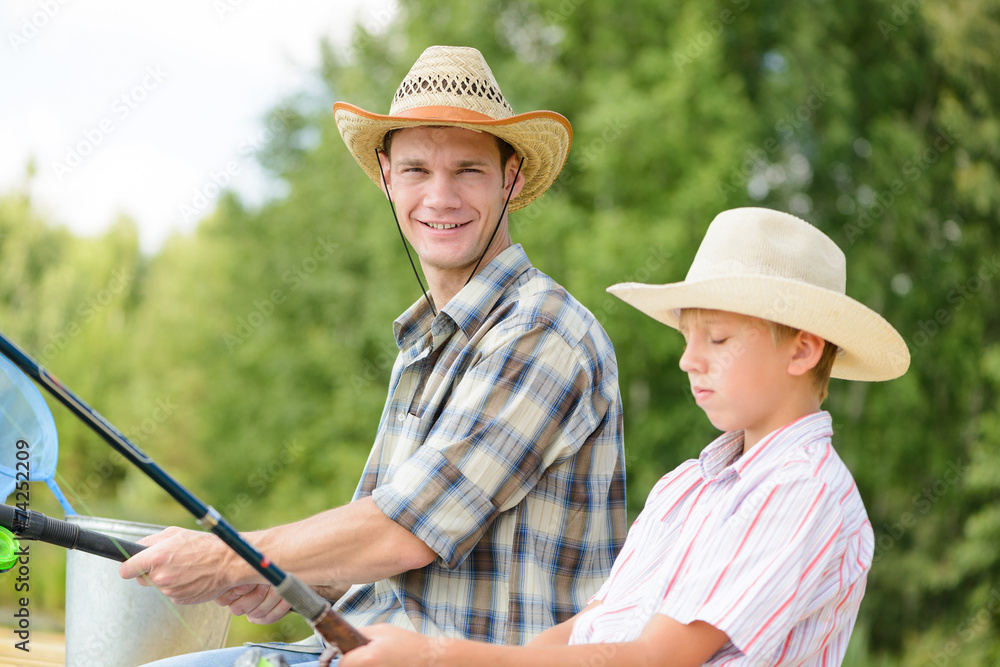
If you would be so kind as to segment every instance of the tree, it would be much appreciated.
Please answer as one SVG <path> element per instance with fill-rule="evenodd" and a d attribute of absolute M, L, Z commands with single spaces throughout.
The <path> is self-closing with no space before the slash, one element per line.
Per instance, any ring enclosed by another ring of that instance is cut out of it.
<path fill-rule="evenodd" d="M 747 205 L 768 206 L 800 215 L 830 235 L 848 255 L 848 293 L 882 313 L 907 339 L 912 368 L 901 380 L 880 384 L 832 382 L 828 407 L 836 419 L 836 445 L 855 476 L 876 533 L 875 561 L 847 664 L 991 664 L 997 660 L 1000 575 L 997 459 L 1000 313 L 997 304 L 998 157 L 1000 6 L 993 0 L 904 2 L 883 0 L 785 2 L 737 0 L 596 3 L 532 0 L 405 0 L 371 31 L 359 27 L 349 48 L 325 45 L 320 99 L 294 98 L 263 120 L 272 140 L 259 155 L 285 193 L 255 210 L 228 195 L 191 237 L 175 237 L 157 257 L 142 259 L 127 221 L 99 240 L 83 241 L 46 225 L 23 195 L 0 200 L 0 315 L 29 350 L 45 351 L 70 384 L 134 433 L 143 446 L 244 530 L 293 519 L 348 500 L 374 435 L 395 350 L 389 323 L 420 296 L 386 202 L 345 150 L 328 109 L 339 98 L 382 113 L 415 57 L 431 44 L 469 44 L 481 49 L 515 111 L 554 108 L 573 123 L 574 140 L 568 164 L 546 196 L 511 217 L 511 233 L 538 266 L 565 286 L 597 315 L 616 346 L 624 405 L 630 511 L 636 513 L 658 477 L 701 449 L 716 434 L 693 403 L 678 365 L 681 337 L 605 293 L 612 283 L 681 281 L 709 222 L 721 210 Z M 190 520 L 137 473 L 115 461 L 92 499 L 106 508 L 188 525 Z M 106 452 L 62 417 L 60 433 L 79 485 Z M 59 336 L 121 268 L 135 276 L 63 345 Z M 151 418 L 159 399 L 172 407 L 167 419 Z M 270 632 L 288 639 L 288 626 Z"/>

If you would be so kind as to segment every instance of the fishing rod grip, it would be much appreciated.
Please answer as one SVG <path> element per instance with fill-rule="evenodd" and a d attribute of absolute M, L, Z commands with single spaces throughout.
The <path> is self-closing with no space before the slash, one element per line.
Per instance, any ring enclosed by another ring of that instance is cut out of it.
<path fill-rule="evenodd" d="M 292 609 L 306 618 L 316 630 L 328 643 L 336 645 L 343 654 L 368 643 L 369 639 L 362 634 L 333 609 L 330 603 L 292 574 L 286 573 L 285 579 L 275 587 L 276 592 L 289 603 Z"/>
<path fill-rule="evenodd" d="M 72 523 L 48 517 L 40 512 L 13 507 L 0 503 L 0 525 L 7 528 L 18 537 L 27 540 L 36 540 L 122 562 L 146 548 L 144 545 L 111 537 L 100 532 L 84 529 Z"/>

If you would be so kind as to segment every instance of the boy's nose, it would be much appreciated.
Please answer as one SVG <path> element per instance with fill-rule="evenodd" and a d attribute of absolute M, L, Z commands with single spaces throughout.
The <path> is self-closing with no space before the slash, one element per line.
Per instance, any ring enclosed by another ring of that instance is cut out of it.
<path fill-rule="evenodd" d="M 679 366 L 682 371 L 686 373 L 694 373 L 703 372 L 704 368 L 704 359 L 702 355 L 698 353 L 696 344 L 687 344 L 679 361 Z"/>

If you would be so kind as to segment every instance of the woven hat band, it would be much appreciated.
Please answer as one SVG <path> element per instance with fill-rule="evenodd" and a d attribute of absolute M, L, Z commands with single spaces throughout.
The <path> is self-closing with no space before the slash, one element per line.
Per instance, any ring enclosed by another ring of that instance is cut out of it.
<path fill-rule="evenodd" d="M 478 122 L 495 120 L 485 114 L 470 110 L 444 105 L 416 107 L 392 115 L 402 118 L 417 118 L 425 120 L 437 119 L 449 122 Z"/>
<path fill-rule="evenodd" d="M 495 121 L 514 115 L 512 108 L 503 96 L 492 72 L 479 50 L 467 47 L 431 47 L 425 50 L 398 87 L 392 102 L 389 115 L 396 116 L 418 107 L 452 106 L 480 113 Z"/>

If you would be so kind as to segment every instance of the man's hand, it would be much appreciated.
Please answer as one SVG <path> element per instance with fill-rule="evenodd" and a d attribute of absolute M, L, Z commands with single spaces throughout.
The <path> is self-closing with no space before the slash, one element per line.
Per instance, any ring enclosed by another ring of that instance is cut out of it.
<path fill-rule="evenodd" d="M 245 584 L 234 588 L 228 591 L 215 600 L 216 604 L 229 607 L 232 614 L 237 616 L 244 615 L 251 623 L 264 625 L 274 623 L 281 619 L 291 610 L 290 605 L 277 594 L 272 586 L 268 584 Z M 347 589 L 324 586 L 313 586 L 314 591 L 332 601 L 339 599 Z"/>
<path fill-rule="evenodd" d="M 243 562 L 234 560 L 235 554 L 214 534 L 171 527 L 157 534 L 142 538 L 139 542 L 149 547 L 122 564 L 119 570 L 120 576 L 125 579 L 136 579 L 140 585 L 155 586 L 176 604 L 196 604 L 215 600 L 235 587 L 260 578 L 252 575 L 249 567 L 240 567 Z M 246 576 L 247 581 L 238 580 L 239 575 Z"/>
<path fill-rule="evenodd" d="M 290 610 L 290 605 L 277 594 L 272 586 L 267 584 L 247 584 L 233 588 L 214 601 L 221 606 L 228 606 L 232 614 L 237 616 L 244 615 L 251 623 L 264 625 L 276 622 L 286 615 Z"/>
<path fill-rule="evenodd" d="M 307 584 L 322 589 L 320 593 L 329 599 L 338 598 L 355 583 L 367 583 L 425 566 L 438 555 L 418 538 L 384 514 L 369 496 L 343 506 L 294 523 L 249 533 L 244 536 L 283 569 L 294 573 Z M 214 534 L 173 527 L 139 541 L 149 547 L 121 565 L 119 573 L 125 579 L 139 578 L 139 584 L 157 587 L 176 604 L 193 604 L 211 601 L 243 611 L 255 622 L 263 623 L 285 612 L 276 601 L 276 596 L 264 591 L 238 586 L 264 584 L 264 578 Z"/>

